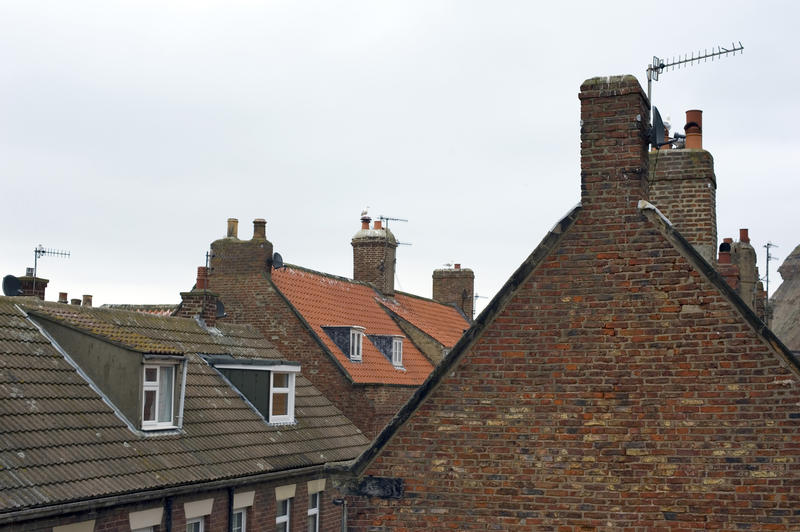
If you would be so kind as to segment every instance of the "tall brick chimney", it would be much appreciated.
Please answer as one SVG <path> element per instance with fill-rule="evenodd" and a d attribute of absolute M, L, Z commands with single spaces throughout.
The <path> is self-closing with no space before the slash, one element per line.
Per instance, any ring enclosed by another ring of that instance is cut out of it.
<path fill-rule="evenodd" d="M 716 206 L 716 180 L 714 172 L 713 159 L 710 153 L 702 149 L 702 111 L 692 110 L 686 112 L 687 122 L 685 129 L 687 137 L 685 149 L 664 149 L 650 153 L 650 187 L 649 192 L 650 200 L 675 226 L 680 232 L 710 264 L 716 265 L 717 235 Z"/>
<path fill-rule="evenodd" d="M 453 268 L 441 269 L 435 269 L 432 276 L 433 280 L 433 299 L 441 303 L 454 305 L 462 311 L 468 320 L 472 320 L 473 316 L 474 294 L 474 272 L 470 269 L 462 269 L 460 264 L 455 264 Z"/>
<path fill-rule="evenodd" d="M 757 264 L 757 255 L 755 250 L 750 243 L 749 232 L 747 228 L 740 229 L 739 241 L 731 243 L 731 255 L 732 263 L 738 267 L 739 273 L 739 285 L 736 291 L 750 308 L 756 311 L 756 303 L 760 298 L 760 292 L 764 289 L 757 286 L 760 284 Z"/>
<path fill-rule="evenodd" d="M 586 219 L 606 223 L 625 223 L 624 216 L 638 216 L 636 205 L 640 199 L 647 199 L 647 144 L 646 139 L 648 108 L 646 97 L 634 76 L 621 76 L 592 78 L 583 83 L 579 97 L 581 101 L 581 201 Z"/>
<path fill-rule="evenodd" d="M 381 221 L 375 221 L 372 229 L 369 228 L 371 218 L 365 214 L 361 219 L 361 228 L 352 239 L 354 264 L 353 275 L 354 280 L 372 283 L 383 295 L 390 296 L 394 295 L 394 284 L 397 242 L 394 236 L 388 228 L 383 228 Z"/>
<path fill-rule="evenodd" d="M 239 240 L 238 235 L 238 220 L 230 217 L 227 222 L 227 237 L 212 242 L 211 247 L 210 269 L 209 276 L 212 286 L 214 276 L 261 273 L 267 276 L 271 275 L 271 267 L 273 251 L 273 244 L 266 239 L 266 221 L 260 218 L 253 221 L 253 238 L 249 240 Z"/>
<path fill-rule="evenodd" d="M 208 268 L 204 267 L 198 267 L 197 272 L 197 279 L 195 287 L 189 292 L 181 292 L 182 301 L 181 306 L 177 314 L 178 316 L 191 318 L 198 317 L 202 319 L 206 326 L 213 327 L 216 323 L 218 295 L 208 289 Z"/>

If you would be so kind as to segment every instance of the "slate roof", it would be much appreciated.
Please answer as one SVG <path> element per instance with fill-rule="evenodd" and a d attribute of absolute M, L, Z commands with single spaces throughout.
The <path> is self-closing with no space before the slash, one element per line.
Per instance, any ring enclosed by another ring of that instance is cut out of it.
<path fill-rule="evenodd" d="M 440 303 L 436 301 L 397 291 L 394 298 L 381 298 L 380 302 L 388 309 L 426 333 L 447 348 L 452 348 L 458 341 L 465 331 L 469 328 L 469 324 L 461 312 L 453 306 Z"/>
<path fill-rule="evenodd" d="M 422 383 L 434 368 L 431 363 L 408 338 L 403 343 L 403 369 L 398 369 L 365 337 L 361 362 L 354 362 L 336 345 L 322 327 L 329 326 L 365 326 L 365 335 L 404 335 L 402 330 L 381 305 L 382 297 L 371 285 L 290 265 L 272 272 L 272 282 L 303 317 L 323 344 L 335 358 L 338 363 L 355 383 L 395 384 L 416 386 Z"/>
<path fill-rule="evenodd" d="M 249 326 L 221 325 L 213 332 L 206 331 L 192 319 L 159 317 L 121 310 L 79 307 L 24 298 L 0 297 L 0 490 L 0 517 L 16 510 L 161 488 L 282 471 L 354 458 L 369 440 L 300 374 L 296 380 L 296 425 L 269 426 L 197 353 L 233 355 L 238 358 L 277 359 L 281 354 Z M 188 358 L 188 367 L 183 429 L 180 433 L 146 436 L 132 432 L 101 397 L 22 312 L 52 317 L 65 325 L 143 352 L 180 353 Z"/>

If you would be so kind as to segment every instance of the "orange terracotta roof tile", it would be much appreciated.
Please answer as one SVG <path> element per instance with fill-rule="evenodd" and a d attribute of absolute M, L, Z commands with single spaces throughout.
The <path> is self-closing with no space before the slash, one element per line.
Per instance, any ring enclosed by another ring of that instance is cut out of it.
<path fill-rule="evenodd" d="M 363 344 L 362 362 L 354 362 L 338 347 L 324 330 L 324 326 L 364 326 L 366 335 L 404 335 L 402 330 L 379 304 L 379 296 L 370 285 L 289 265 L 272 273 L 272 279 L 276 286 L 300 313 L 339 363 L 356 383 L 394 384 L 419 386 L 432 371 L 433 366 L 409 339 L 403 342 L 403 369 L 397 369 L 366 337 Z"/>
<path fill-rule="evenodd" d="M 393 312 L 435 339 L 445 347 L 452 348 L 461 337 L 464 331 L 468 329 L 470 325 L 461 313 L 456 308 L 435 301 L 410 294 L 396 292 L 394 299 L 382 298 L 380 302 Z"/>

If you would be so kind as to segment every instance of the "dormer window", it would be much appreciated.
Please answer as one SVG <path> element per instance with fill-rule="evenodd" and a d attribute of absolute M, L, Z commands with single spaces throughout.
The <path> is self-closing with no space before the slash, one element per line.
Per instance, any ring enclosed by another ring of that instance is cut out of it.
<path fill-rule="evenodd" d="M 350 346 L 349 357 L 351 361 L 362 361 L 362 355 L 364 331 L 364 327 L 352 327 L 350 330 Z"/>
<path fill-rule="evenodd" d="M 271 371 L 269 418 L 269 422 L 274 423 L 289 423 L 294 421 L 295 373 Z"/>
<path fill-rule="evenodd" d="M 142 394 L 142 430 L 149 430 L 175 428 L 174 415 L 175 365 L 162 365 L 144 364 L 143 369 Z"/>
<path fill-rule="evenodd" d="M 402 367 L 403 363 L 403 341 L 402 337 L 394 337 L 392 343 L 392 362 L 393 366 L 398 367 Z"/>
<path fill-rule="evenodd" d="M 299 364 L 281 360 L 251 359 L 237 359 L 229 355 L 203 355 L 203 359 L 220 373 L 269 424 L 290 424 L 295 422 L 295 390 L 296 376 L 301 369 Z"/>

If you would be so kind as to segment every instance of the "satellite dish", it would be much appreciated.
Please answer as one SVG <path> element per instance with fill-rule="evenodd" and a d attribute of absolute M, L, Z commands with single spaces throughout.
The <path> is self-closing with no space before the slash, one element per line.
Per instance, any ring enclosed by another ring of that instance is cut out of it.
<path fill-rule="evenodd" d="M 279 253 L 275 252 L 273 256 L 273 268 L 276 269 L 280 269 L 284 267 L 284 263 L 282 257 Z"/>
<path fill-rule="evenodd" d="M 218 300 L 216 304 L 216 318 L 222 318 L 226 317 L 226 315 L 224 305 L 221 301 Z"/>
<path fill-rule="evenodd" d="M 665 144 L 666 144 L 664 136 L 665 129 L 664 128 L 664 124 L 657 107 L 653 106 L 653 125 L 650 132 L 650 143 L 653 147 L 657 148 Z"/>
<path fill-rule="evenodd" d="M 12 275 L 6 275 L 3 279 L 2 287 L 4 295 L 9 296 L 15 296 L 22 295 L 21 284 L 20 280 L 16 277 Z"/>

